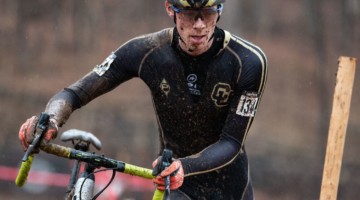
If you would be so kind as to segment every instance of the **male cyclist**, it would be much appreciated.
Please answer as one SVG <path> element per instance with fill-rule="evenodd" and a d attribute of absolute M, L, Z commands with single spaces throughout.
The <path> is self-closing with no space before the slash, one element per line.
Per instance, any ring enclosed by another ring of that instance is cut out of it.
<path fill-rule="evenodd" d="M 164 190 L 164 177 L 171 175 L 172 199 L 254 199 L 244 142 L 254 118 L 265 87 L 267 72 L 267 62 L 264 53 L 256 46 L 216 26 L 221 14 L 225 0 L 166 0 L 165 7 L 168 14 L 174 21 L 175 27 L 162 30 L 158 32 L 134 38 L 121 46 L 107 57 L 104 61 L 81 79 L 53 96 L 48 103 L 45 110 L 51 117 L 51 126 L 45 136 L 47 141 L 55 138 L 57 131 L 67 120 L 73 111 L 85 105 L 95 98 L 113 89 L 122 83 L 132 78 L 137 77 L 143 80 L 150 89 L 158 122 L 160 133 L 161 152 L 164 148 L 172 149 L 174 158 L 173 163 L 153 180 L 159 189 Z M 34 128 L 37 122 L 37 117 L 32 117 L 25 122 L 20 129 L 19 136 L 25 149 L 33 137 Z M 152 165 L 155 169 L 159 160 L 157 158 Z"/>

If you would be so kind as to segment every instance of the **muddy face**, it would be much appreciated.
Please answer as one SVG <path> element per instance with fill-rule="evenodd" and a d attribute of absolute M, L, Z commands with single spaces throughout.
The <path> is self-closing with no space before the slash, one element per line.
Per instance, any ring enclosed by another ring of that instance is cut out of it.
<path fill-rule="evenodd" d="M 180 13 L 176 15 L 176 22 L 177 29 L 181 38 L 179 42 L 182 49 L 189 54 L 195 56 L 199 55 L 207 51 L 210 47 L 213 41 L 212 36 L 214 32 L 218 16 L 217 12 L 215 15 L 207 16 L 195 15 L 191 18 L 183 15 Z"/>

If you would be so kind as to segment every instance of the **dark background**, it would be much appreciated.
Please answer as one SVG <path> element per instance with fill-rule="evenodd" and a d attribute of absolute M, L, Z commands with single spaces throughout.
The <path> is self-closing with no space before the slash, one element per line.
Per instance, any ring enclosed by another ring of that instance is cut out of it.
<path fill-rule="evenodd" d="M 360 58 L 360 0 L 307 0 L 297 1 L 275 0 L 227 0 L 219 26 L 261 47 L 267 55 L 269 70 L 267 86 L 256 118 L 246 142 L 252 172 L 253 182 L 257 199 L 319 199 L 327 138 L 339 55 Z M 17 135 L 20 125 L 29 117 L 43 111 L 48 100 L 54 94 L 83 76 L 126 41 L 136 36 L 173 26 L 173 21 L 166 15 L 162 0 L 73 0 L 33 0 L 29 1 L 13 0 L 0 0 L 0 166 L 17 168 L 23 154 Z M 149 91 L 141 81 L 133 79 L 75 112 L 60 132 L 72 128 L 81 129 L 95 133 L 104 143 L 101 153 L 120 160 L 150 168 L 158 150 L 157 128 Z M 360 149 L 360 103 L 360 70 L 357 70 L 355 80 L 338 194 L 338 199 L 357 199 L 360 194 L 360 161 L 358 153 Z M 0 197 L 7 199 L 61 199 L 66 188 L 37 186 L 18 189 L 12 181 L 0 180 Z M 50 171 L 58 173 L 69 173 L 69 163 L 65 160 L 41 154 L 34 159 L 40 171 Z M 151 192 L 142 193 L 132 188 L 126 188 L 120 199 L 151 199 Z"/>

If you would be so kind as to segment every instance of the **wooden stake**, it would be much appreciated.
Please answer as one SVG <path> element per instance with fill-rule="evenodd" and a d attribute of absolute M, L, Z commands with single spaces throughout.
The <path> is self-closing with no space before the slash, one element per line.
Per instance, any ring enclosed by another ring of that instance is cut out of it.
<path fill-rule="evenodd" d="M 341 168 L 347 126 L 349 114 L 352 91 L 355 74 L 356 62 L 356 58 L 344 57 L 340 57 L 333 100 L 333 104 L 330 122 L 327 147 L 326 151 L 323 175 L 321 190 L 320 195 L 320 200 L 336 200 Z"/>

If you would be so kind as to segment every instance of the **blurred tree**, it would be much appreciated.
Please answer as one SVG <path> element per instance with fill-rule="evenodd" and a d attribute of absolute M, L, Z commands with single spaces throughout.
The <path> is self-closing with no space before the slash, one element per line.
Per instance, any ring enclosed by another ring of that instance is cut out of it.
<path fill-rule="evenodd" d="M 243 25 L 246 31 L 246 32 L 253 33 L 258 33 L 265 32 L 269 27 L 266 26 L 272 24 L 269 22 L 270 18 L 264 16 L 267 16 L 267 6 L 268 2 L 264 0 L 260 0 L 248 1 L 242 0 L 240 1 L 241 13 L 240 11 L 241 15 L 240 20 L 241 18 L 244 23 Z"/>
<path fill-rule="evenodd" d="M 248 1 L 241 0 L 240 2 L 239 0 L 240 6 L 240 12 L 239 12 L 241 17 L 240 18 L 243 23 L 241 26 L 249 33 L 255 33 L 258 27 L 259 22 L 260 20 L 259 19 L 261 15 L 258 14 L 260 13 L 259 9 L 257 9 L 262 7 L 261 4 L 262 0 Z M 258 7 L 259 5 L 260 3 L 260 7 Z"/>
<path fill-rule="evenodd" d="M 325 1 L 321 0 L 314 1 L 312 0 L 304 0 L 304 7 L 308 31 L 308 37 L 302 39 L 306 40 L 306 39 L 310 40 L 314 50 L 315 56 L 315 61 L 316 67 L 314 67 L 314 80 L 316 80 L 315 85 L 317 88 L 316 92 L 319 105 L 318 132 L 319 137 L 318 139 L 319 143 L 317 146 L 319 155 L 324 155 L 325 150 L 324 145 L 327 140 L 327 133 L 329 121 L 330 111 L 330 103 L 329 99 L 331 99 L 330 91 L 332 91 L 332 88 L 329 88 L 327 78 L 327 53 L 325 43 L 326 36 L 328 35 L 325 28 L 322 10 Z"/>
<path fill-rule="evenodd" d="M 73 5 L 73 25 L 74 37 L 75 49 L 76 51 L 85 50 L 85 51 L 90 48 L 97 46 L 98 43 L 97 35 L 101 34 L 101 24 L 108 22 L 102 19 L 103 13 L 103 5 L 102 1 L 95 1 L 89 4 L 88 1 L 82 0 L 75 0 L 77 1 L 72 1 Z"/>
<path fill-rule="evenodd" d="M 56 20 L 58 19 L 59 2 L 57 0 L 54 4 L 52 1 L 42 0 L 35 0 L 31 1 L 11 1 L 17 4 L 16 28 L 15 35 L 16 39 L 15 50 L 17 67 L 15 69 L 15 73 L 21 74 L 25 74 L 29 73 L 32 65 L 36 59 L 42 58 L 44 52 L 46 52 L 52 46 L 42 45 L 38 45 L 46 42 L 50 42 L 45 35 L 52 35 L 53 30 L 48 28 L 47 25 L 52 24 L 50 25 L 56 24 Z"/>
<path fill-rule="evenodd" d="M 359 0 L 344 0 L 340 2 L 341 17 L 340 15 L 341 22 L 341 26 L 340 31 L 341 36 L 339 40 L 338 41 L 339 46 L 343 55 L 351 56 L 355 56 L 354 53 L 358 47 L 360 42 L 360 36 L 359 32 L 360 22 L 359 18 L 360 16 L 360 4 Z"/>
<path fill-rule="evenodd" d="M 22 73 L 26 74 L 28 68 L 26 67 L 26 63 L 29 59 L 28 57 L 30 56 L 28 49 L 26 32 L 27 30 L 27 25 L 29 21 L 30 20 L 37 15 L 33 12 L 32 12 L 34 7 L 30 6 L 34 3 L 30 1 L 14 1 L 12 2 L 17 3 L 17 10 L 16 25 L 17 23 L 16 30 L 16 53 L 18 56 L 17 60 L 16 58 L 17 66 L 19 67 L 16 67 L 14 72 L 22 74 Z"/>

